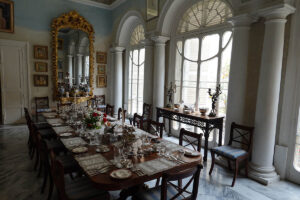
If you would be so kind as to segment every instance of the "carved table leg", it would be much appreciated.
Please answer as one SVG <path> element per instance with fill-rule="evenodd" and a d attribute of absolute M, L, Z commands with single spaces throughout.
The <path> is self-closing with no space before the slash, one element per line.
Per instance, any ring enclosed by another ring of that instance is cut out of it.
<path fill-rule="evenodd" d="M 209 125 L 210 124 L 206 123 L 206 126 L 204 134 L 205 139 L 204 154 L 203 161 L 205 162 L 207 161 L 208 147 L 209 132 L 209 128 L 208 130 Z"/>
<path fill-rule="evenodd" d="M 125 200 L 129 197 L 132 196 L 138 192 L 142 187 L 147 187 L 144 184 L 135 186 L 125 189 L 123 189 L 120 193 L 120 198 L 119 196 L 118 200 Z"/>
<path fill-rule="evenodd" d="M 172 134 L 171 133 L 171 119 L 169 119 L 169 129 L 168 136 L 169 138 Z"/>

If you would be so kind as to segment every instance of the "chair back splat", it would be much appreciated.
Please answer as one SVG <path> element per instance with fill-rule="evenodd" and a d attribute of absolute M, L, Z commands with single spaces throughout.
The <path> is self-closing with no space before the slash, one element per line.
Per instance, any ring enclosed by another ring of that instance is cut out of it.
<path fill-rule="evenodd" d="M 228 145 L 230 146 L 234 145 L 234 143 L 241 145 L 240 148 L 245 148 L 245 150 L 249 153 L 251 152 L 252 148 L 252 144 L 254 127 L 250 127 L 236 124 L 234 121 L 231 126 L 230 137 L 230 139 Z"/>
<path fill-rule="evenodd" d="M 179 141 L 179 145 L 183 146 L 183 141 L 186 141 L 187 143 L 188 144 L 184 145 L 185 147 L 190 146 L 192 146 L 193 150 L 201 152 L 201 144 L 203 135 L 202 133 L 200 134 L 188 131 L 183 128 L 180 131 Z"/>
<path fill-rule="evenodd" d="M 114 106 L 109 104 L 107 104 L 106 107 L 105 112 L 106 114 L 111 116 L 112 118 L 114 115 Z"/>

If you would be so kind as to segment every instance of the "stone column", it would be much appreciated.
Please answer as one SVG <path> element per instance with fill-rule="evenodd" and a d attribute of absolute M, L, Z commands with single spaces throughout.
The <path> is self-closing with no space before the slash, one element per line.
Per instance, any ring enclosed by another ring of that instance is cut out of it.
<path fill-rule="evenodd" d="M 252 162 L 250 166 L 251 170 L 249 176 L 254 179 L 264 184 L 268 184 L 279 179 L 278 175 L 275 171 L 273 164 L 274 151 L 276 131 L 279 98 L 281 77 L 283 52 L 286 17 L 296 9 L 285 4 L 281 7 L 274 9 L 267 9 L 261 12 L 265 19 L 265 31 L 261 64 L 256 108 L 255 121 L 255 128 L 253 141 Z"/>
<path fill-rule="evenodd" d="M 82 59 L 82 76 L 81 81 L 85 83 L 85 75 L 86 77 L 85 71 L 86 65 L 85 60 L 86 62 L 86 56 L 83 56 Z"/>
<path fill-rule="evenodd" d="M 163 107 L 164 105 L 164 97 L 165 77 L 165 47 L 166 43 L 169 39 L 168 37 L 162 36 L 155 36 L 151 39 L 155 42 L 154 53 L 154 60 L 153 81 L 153 119 L 156 119 L 156 107 Z"/>
<path fill-rule="evenodd" d="M 82 72 L 82 56 L 81 54 L 77 54 L 76 57 L 77 59 L 75 71 L 76 71 L 75 76 L 75 82 L 77 86 L 78 87 L 81 81 L 79 80 L 81 80 Z"/>
<path fill-rule="evenodd" d="M 143 42 L 145 46 L 145 53 L 144 72 L 144 95 L 143 93 L 144 101 L 145 103 L 152 104 L 153 98 L 152 94 L 153 78 L 153 42 L 149 39 L 147 39 Z"/>
<path fill-rule="evenodd" d="M 114 68 L 114 73 L 113 77 L 114 81 L 113 96 L 113 104 L 115 108 L 114 110 L 115 114 L 117 114 L 117 110 L 123 105 L 123 68 L 123 52 L 125 48 L 121 47 L 115 47 L 111 49 L 112 53 Z"/>
<path fill-rule="evenodd" d="M 66 56 L 68 57 L 68 71 L 70 79 L 69 80 L 70 87 L 72 87 L 73 83 L 73 78 L 72 80 L 73 76 L 73 61 L 72 60 L 73 56 L 71 55 Z"/>
<path fill-rule="evenodd" d="M 245 99 L 246 88 L 247 74 L 248 54 L 249 34 L 250 26 L 253 21 L 248 15 L 240 15 L 232 18 L 230 22 L 233 26 L 233 38 L 231 59 L 228 92 L 227 111 L 226 116 L 225 139 L 225 144 L 228 144 L 230 132 L 231 123 L 234 122 L 238 123 L 243 124 L 244 107 Z"/>

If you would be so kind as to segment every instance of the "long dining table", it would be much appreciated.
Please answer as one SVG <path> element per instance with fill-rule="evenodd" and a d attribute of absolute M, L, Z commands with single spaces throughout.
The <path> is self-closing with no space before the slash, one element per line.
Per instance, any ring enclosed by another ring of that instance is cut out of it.
<path fill-rule="evenodd" d="M 91 174 L 83 167 L 78 163 L 84 173 L 94 184 L 97 188 L 109 191 L 114 191 L 121 190 L 119 199 L 125 199 L 129 196 L 132 196 L 146 182 L 162 177 L 163 173 L 182 170 L 196 166 L 200 163 L 202 166 L 202 155 L 192 157 L 183 155 L 177 157 L 177 154 L 180 154 L 180 149 L 193 153 L 197 153 L 192 150 L 161 138 L 156 138 L 156 141 L 152 140 L 150 145 L 159 144 L 166 144 L 169 149 L 167 149 L 172 157 L 177 158 L 181 157 L 181 162 L 177 162 L 173 159 L 173 164 L 164 170 L 160 170 L 150 174 L 148 173 L 137 173 L 137 171 L 132 170 L 132 175 L 128 178 L 123 180 L 112 178 L 110 173 L 118 168 L 113 164 L 109 171 L 102 173 Z M 87 143 L 83 145 L 88 148 L 88 151 L 82 154 L 73 153 L 71 148 L 65 145 L 67 139 L 76 138 L 81 138 L 72 126 L 67 125 L 65 120 L 62 119 L 59 115 L 52 111 L 52 115 L 48 113 L 43 114 L 44 118 L 56 133 L 58 137 L 69 151 L 76 161 L 85 156 L 98 156 L 110 163 L 114 160 L 114 143 L 110 142 L 110 139 L 106 140 L 104 136 L 109 137 L 108 133 L 104 134 L 100 129 L 98 133 L 103 135 L 102 143 L 109 147 L 109 151 L 105 153 L 98 153 L 96 150 L 98 145 L 89 145 L 86 138 L 82 138 Z M 142 156 L 137 156 L 137 155 L 129 157 L 131 159 L 134 166 L 150 163 L 163 158 L 158 153 L 152 152 L 150 154 Z M 153 135 L 135 127 L 133 133 L 137 138 L 143 134 L 155 138 Z M 66 132 L 73 134 L 68 137 L 61 137 L 61 134 Z M 117 121 L 111 123 L 117 123 L 121 124 L 122 123 Z"/>

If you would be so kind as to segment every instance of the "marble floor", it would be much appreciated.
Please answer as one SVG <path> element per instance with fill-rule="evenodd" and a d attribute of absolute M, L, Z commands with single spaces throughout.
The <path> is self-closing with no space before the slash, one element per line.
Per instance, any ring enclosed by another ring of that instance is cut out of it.
<path fill-rule="evenodd" d="M 46 194 L 40 194 L 40 186 L 42 182 L 42 178 L 37 178 L 37 174 L 33 170 L 33 163 L 29 158 L 26 144 L 28 135 L 27 126 L 5 126 L 0 128 L 0 200 L 39 200 L 46 199 Z M 279 200 L 300 200 L 300 186 L 286 181 L 280 181 L 267 186 L 262 185 L 254 181 L 247 179 L 242 176 L 238 177 L 235 187 L 230 187 L 232 179 L 232 173 L 229 171 L 219 166 L 215 166 L 212 177 L 208 175 L 210 164 L 209 159 L 201 173 L 200 186 L 199 185 L 198 199 L 213 200 L 221 199 L 222 200 L 268 200 L 272 199 Z M 118 196 L 118 192 L 113 192 L 112 195 L 114 199 Z M 168 139 L 176 141 L 176 138 L 168 138 Z M 153 182 L 147 183 L 151 187 Z M 54 194 L 53 199 L 56 199 L 56 194 Z"/>

